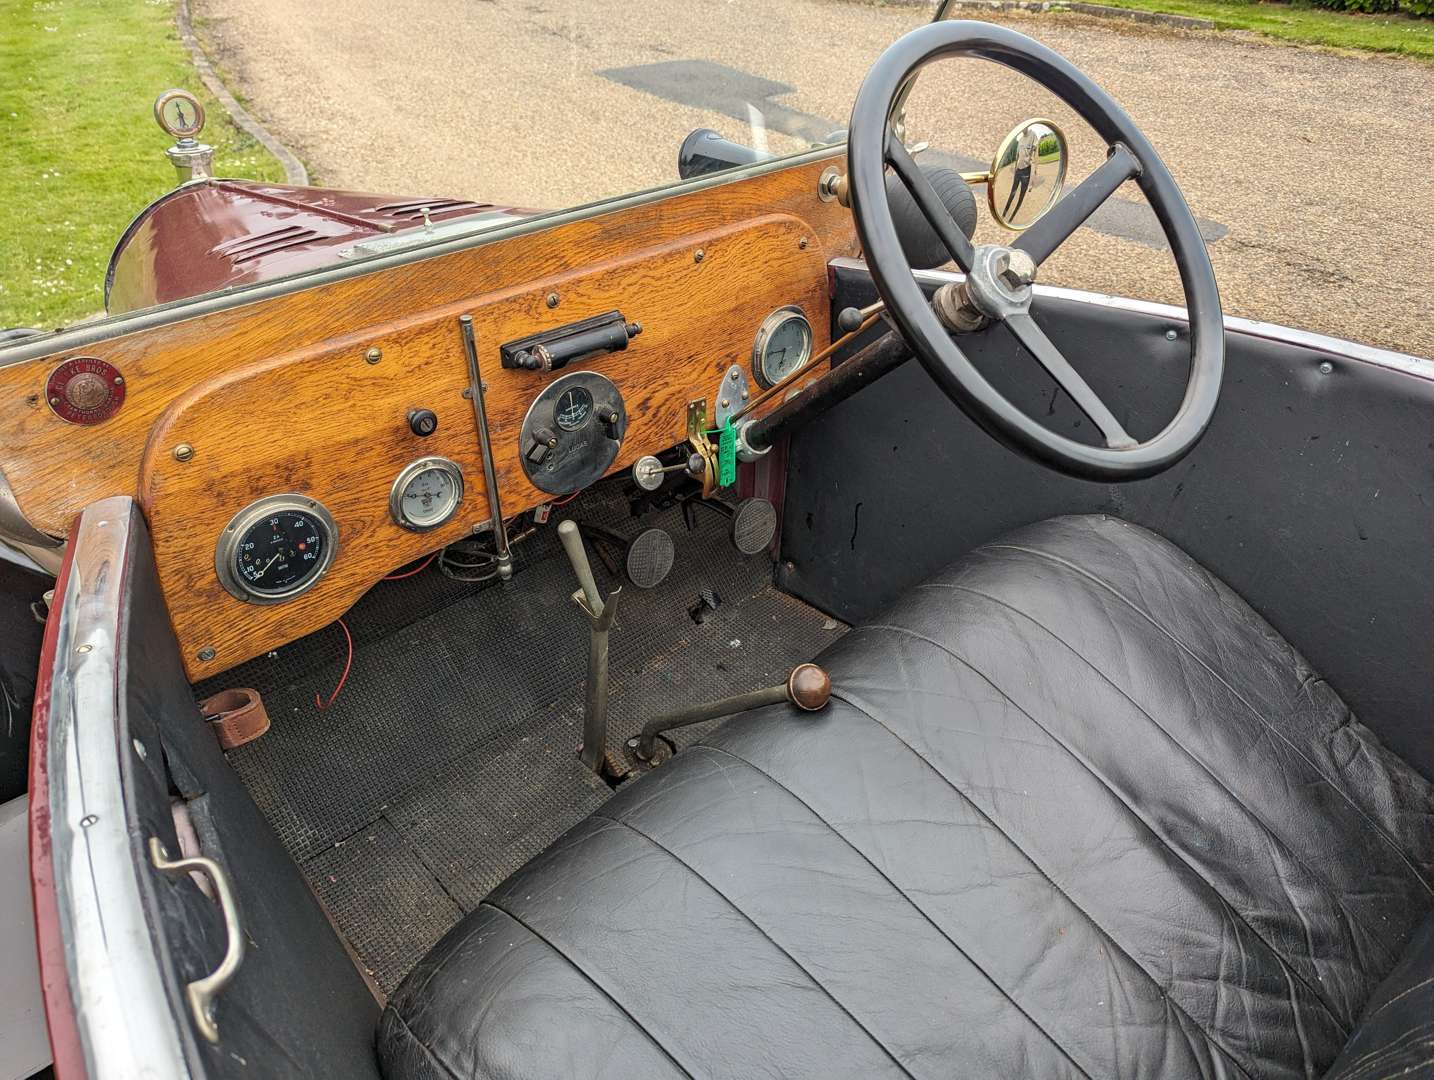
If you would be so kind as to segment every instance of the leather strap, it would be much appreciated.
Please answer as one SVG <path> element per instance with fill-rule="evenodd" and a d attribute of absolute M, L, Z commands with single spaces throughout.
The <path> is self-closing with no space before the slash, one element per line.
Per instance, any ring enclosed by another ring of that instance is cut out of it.
<path fill-rule="evenodd" d="M 250 688 L 235 688 L 215 694 L 201 703 L 200 708 L 223 749 L 233 749 L 257 738 L 266 732 L 271 723 L 258 691 Z"/>

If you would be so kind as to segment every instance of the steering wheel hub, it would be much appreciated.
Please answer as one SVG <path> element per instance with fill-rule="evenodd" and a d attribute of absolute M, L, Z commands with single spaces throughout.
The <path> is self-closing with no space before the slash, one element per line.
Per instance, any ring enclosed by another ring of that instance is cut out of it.
<path fill-rule="evenodd" d="M 987 318 L 1000 320 L 1029 311 L 1037 265 L 1025 251 L 994 245 L 975 246 L 973 263 L 967 274 L 965 294 L 972 306 Z"/>

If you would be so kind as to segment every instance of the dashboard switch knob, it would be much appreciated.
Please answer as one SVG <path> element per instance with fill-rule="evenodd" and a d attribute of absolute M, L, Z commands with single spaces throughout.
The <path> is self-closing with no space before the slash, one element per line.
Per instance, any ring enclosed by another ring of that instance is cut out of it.
<path fill-rule="evenodd" d="M 410 410 L 407 415 L 408 424 L 414 435 L 421 437 L 428 437 L 436 431 L 438 426 L 438 418 L 432 410 L 424 408 Z"/>
<path fill-rule="evenodd" d="M 541 464 L 546 458 L 551 450 L 556 448 L 558 444 L 558 436 L 548 428 L 538 428 L 532 434 L 532 440 L 525 453 L 526 460 L 534 465 Z"/>

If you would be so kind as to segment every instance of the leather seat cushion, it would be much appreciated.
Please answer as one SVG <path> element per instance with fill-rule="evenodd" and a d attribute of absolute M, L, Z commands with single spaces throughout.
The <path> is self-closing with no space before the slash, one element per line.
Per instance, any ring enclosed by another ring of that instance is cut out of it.
<path fill-rule="evenodd" d="M 974 551 L 824 654 L 836 696 L 820 715 L 775 707 L 743 715 L 620 794 L 500 887 L 435 947 L 395 993 L 382 1019 L 378 1049 L 388 1077 L 755 1077 L 1148 1076 L 1311 1077 L 1335 1061 L 1368 1000 L 1434 904 L 1434 789 L 1384 747 L 1277 632 L 1189 556 L 1153 534 L 1111 517 L 1043 521 Z"/>

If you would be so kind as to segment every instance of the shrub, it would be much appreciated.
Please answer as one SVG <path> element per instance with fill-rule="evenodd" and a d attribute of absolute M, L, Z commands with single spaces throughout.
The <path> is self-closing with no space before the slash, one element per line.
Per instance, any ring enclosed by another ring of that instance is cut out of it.
<path fill-rule="evenodd" d="M 1337 10 L 1367 13 L 1387 13 L 1397 11 L 1400 5 L 1399 0 L 1305 0 L 1297 6 L 1314 6 Z M 1434 4 L 1434 0 L 1413 0 L 1413 2 Z M 1404 0 L 1406 9 L 1411 0 Z"/>
<path fill-rule="evenodd" d="M 1341 10 L 1354 11 L 1366 13 L 1381 13 L 1397 11 L 1398 5 L 1398 0 L 1316 0 L 1319 6 Z"/>
<path fill-rule="evenodd" d="M 1320 7 L 1328 9 L 1375 14 L 1401 12 L 1408 15 L 1426 17 L 1434 17 L 1434 0 L 1278 0 L 1278 2 L 1290 2 L 1299 7 Z"/>

